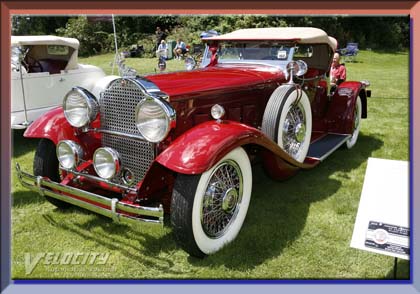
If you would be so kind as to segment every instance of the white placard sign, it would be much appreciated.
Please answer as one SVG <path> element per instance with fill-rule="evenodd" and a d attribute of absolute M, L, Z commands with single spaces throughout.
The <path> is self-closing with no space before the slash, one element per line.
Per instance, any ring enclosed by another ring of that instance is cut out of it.
<path fill-rule="evenodd" d="M 357 215 L 354 227 L 353 234 L 350 246 L 354 248 L 405 259 L 409 259 L 410 250 L 409 245 L 410 232 L 409 227 L 409 166 L 408 162 L 373 158 L 369 157 Z"/>

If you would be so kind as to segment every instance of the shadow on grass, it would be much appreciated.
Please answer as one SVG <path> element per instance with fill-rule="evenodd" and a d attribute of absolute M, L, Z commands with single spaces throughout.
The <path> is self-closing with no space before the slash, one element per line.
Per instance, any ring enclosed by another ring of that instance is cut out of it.
<path fill-rule="evenodd" d="M 39 141 L 38 139 L 26 138 L 23 135 L 25 130 L 12 130 L 11 134 L 12 144 L 13 149 L 12 150 L 12 155 L 15 159 L 16 158 L 23 155 L 27 153 L 35 150 L 37 146 Z"/>
<path fill-rule="evenodd" d="M 12 202 L 12 207 L 19 207 L 28 205 L 33 204 L 40 204 L 46 201 L 42 196 L 35 192 L 31 191 L 19 191 L 13 193 Z"/>
<path fill-rule="evenodd" d="M 352 150 L 341 149 L 335 152 L 331 157 L 314 169 L 300 172 L 295 177 L 283 182 L 277 182 L 270 179 L 265 175 L 262 167 L 258 165 L 253 167 L 253 194 L 247 217 L 241 231 L 236 240 L 217 253 L 204 259 L 188 258 L 189 263 L 197 268 L 204 267 L 224 266 L 231 269 L 240 270 L 249 270 L 271 258 L 281 255 L 283 250 L 297 239 L 305 226 L 309 210 L 311 204 L 329 197 L 338 191 L 342 184 L 340 180 L 330 178 L 333 173 L 340 172 L 341 178 L 345 178 L 347 173 L 365 163 L 372 153 L 383 145 L 383 141 L 374 136 L 365 136 L 361 134 L 357 145 Z M 115 250 L 135 261 L 152 269 L 157 269 L 169 274 L 179 274 L 174 268 L 174 262 L 170 255 L 180 249 L 174 241 L 171 233 L 149 234 L 126 225 L 114 223 L 106 217 L 97 217 L 81 224 L 69 222 L 56 222 L 53 215 L 47 214 L 43 216 L 50 224 L 95 242 L 111 250 Z M 69 213 L 77 209 L 87 214 L 91 213 L 82 209 L 72 208 Z M 96 227 L 102 228 L 91 234 L 90 230 Z M 22 192 L 21 198 L 28 197 Z"/>
<path fill-rule="evenodd" d="M 85 240 L 90 240 L 110 250 L 119 252 L 121 255 L 139 263 L 142 267 L 146 266 L 148 268 L 164 272 L 168 274 L 180 274 L 185 272 L 175 270 L 175 264 L 169 252 L 173 251 L 178 249 L 170 234 L 155 234 L 159 237 L 143 232 L 141 232 L 128 225 L 115 223 L 108 218 L 100 215 L 83 223 L 66 222 L 66 223 L 55 221 L 53 214 L 44 214 L 43 217 L 48 223 L 56 227 L 80 236 Z M 76 212 L 86 214 L 92 214 L 88 211 L 77 207 L 73 207 L 63 212 L 60 209 L 60 213 L 71 213 Z M 134 277 L 122 276 L 113 277 L 126 279 L 135 278 L 139 278 L 139 276 Z M 93 233 L 90 231 L 98 227 L 101 228 Z M 161 254 L 166 252 L 168 254 Z"/>
<path fill-rule="evenodd" d="M 404 51 L 398 50 L 393 50 L 387 49 L 389 50 L 383 49 L 376 49 L 371 51 L 378 54 L 385 54 L 402 55 L 409 55 L 409 51 L 408 50 Z"/>
<path fill-rule="evenodd" d="M 345 65 L 352 64 L 361 64 L 365 62 L 358 60 L 347 60 L 343 59 L 343 58 L 342 56 L 342 61 Z"/>

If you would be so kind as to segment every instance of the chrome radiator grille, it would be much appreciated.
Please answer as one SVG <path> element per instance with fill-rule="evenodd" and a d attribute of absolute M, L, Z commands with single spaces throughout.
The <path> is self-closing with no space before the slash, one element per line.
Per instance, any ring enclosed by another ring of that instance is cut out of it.
<path fill-rule="evenodd" d="M 135 179 L 134 184 L 137 184 L 138 181 L 142 180 L 154 159 L 154 144 L 148 142 L 104 133 L 102 136 L 102 142 L 103 146 L 110 147 L 117 151 L 121 158 L 123 168 L 128 168 L 133 174 Z"/>
<path fill-rule="evenodd" d="M 139 135 L 139 132 L 135 124 L 135 109 L 137 105 L 144 96 L 143 92 L 140 89 L 140 87 L 130 80 L 120 79 L 113 83 L 103 94 L 100 100 L 100 105 L 101 127 L 102 128 L 107 130 L 116 131 L 129 134 L 135 134 Z"/>
<path fill-rule="evenodd" d="M 104 132 L 102 135 L 102 146 L 112 148 L 118 152 L 121 158 L 123 168 L 128 168 L 134 175 L 135 180 L 134 185 L 143 178 L 155 157 L 154 148 L 154 144 L 141 140 L 129 137 L 132 135 L 141 136 L 135 124 L 135 109 L 138 103 L 144 96 L 143 92 L 140 90 L 140 86 L 136 85 L 133 81 L 120 79 L 113 83 L 103 94 L 100 100 L 101 129 L 125 134 L 123 135 L 117 135 Z"/>

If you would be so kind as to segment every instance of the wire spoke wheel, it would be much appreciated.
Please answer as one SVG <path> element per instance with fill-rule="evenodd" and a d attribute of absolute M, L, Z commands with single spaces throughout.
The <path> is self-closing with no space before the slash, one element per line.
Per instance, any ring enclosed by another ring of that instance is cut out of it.
<path fill-rule="evenodd" d="M 302 143 L 305 141 L 306 131 L 306 126 L 305 111 L 303 107 L 300 103 L 292 104 L 287 112 L 282 131 L 282 137 L 283 149 L 290 155 L 296 159 L 303 145 Z"/>
<path fill-rule="evenodd" d="M 202 203 L 201 214 L 201 223 L 203 230 L 209 238 L 218 238 L 223 235 L 230 225 L 235 219 L 240 207 L 242 197 L 243 185 L 243 179 L 241 171 L 239 167 L 235 162 L 229 160 L 217 166 L 210 178 Z"/>
<path fill-rule="evenodd" d="M 200 175 L 190 175 L 178 174 L 174 186 L 171 205 L 171 221 L 175 238 L 179 244 L 191 255 L 199 257 L 215 253 L 235 239 L 241 229 L 245 219 L 250 202 L 252 187 L 252 170 L 248 155 L 242 147 L 237 147 L 231 151 L 209 169 Z"/>

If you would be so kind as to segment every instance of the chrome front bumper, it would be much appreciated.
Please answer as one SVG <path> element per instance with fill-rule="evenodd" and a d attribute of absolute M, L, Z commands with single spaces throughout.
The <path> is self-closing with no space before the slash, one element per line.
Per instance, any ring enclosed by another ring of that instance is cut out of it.
<path fill-rule="evenodd" d="M 135 224 L 146 224 L 159 225 L 163 228 L 163 223 L 164 211 L 162 205 L 158 207 L 150 207 L 136 206 L 121 202 L 115 198 L 111 199 L 93 193 L 69 186 L 54 182 L 41 176 L 34 176 L 22 171 L 18 163 L 16 167 L 18 177 L 23 186 L 38 193 L 43 196 L 47 196 L 92 211 L 110 218 L 117 222 Z M 89 202 L 94 202 L 104 206 L 105 207 L 98 206 Z M 78 198 L 76 198 L 66 195 L 69 194 Z M 150 218 L 143 218 L 146 216 Z"/>

